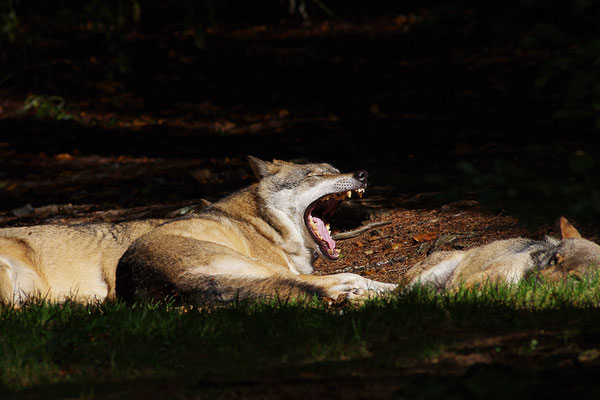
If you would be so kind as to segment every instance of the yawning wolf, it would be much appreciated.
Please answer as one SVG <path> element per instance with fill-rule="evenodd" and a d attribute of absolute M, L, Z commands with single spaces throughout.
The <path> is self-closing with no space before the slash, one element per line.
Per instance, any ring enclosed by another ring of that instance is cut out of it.
<path fill-rule="evenodd" d="M 160 299 L 171 295 L 185 300 L 221 302 L 235 299 L 316 296 L 335 298 L 341 295 L 351 298 L 371 296 L 393 290 L 397 285 L 373 281 L 351 273 L 322 276 L 312 275 L 314 262 L 319 255 L 333 261 L 340 255 L 329 229 L 331 217 L 340 202 L 354 193 L 361 196 L 367 185 L 367 171 L 342 174 L 329 164 L 298 164 L 277 160 L 267 162 L 249 156 L 250 164 L 258 182 L 211 205 L 197 215 L 173 221 L 157 220 L 139 221 L 120 224 L 93 224 L 78 226 L 61 226 L 51 225 L 0 229 L 0 299 L 4 302 L 21 302 L 33 297 L 41 297 L 52 300 L 100 301 L 120 297 L 126 300 L 148 297 Z"/>

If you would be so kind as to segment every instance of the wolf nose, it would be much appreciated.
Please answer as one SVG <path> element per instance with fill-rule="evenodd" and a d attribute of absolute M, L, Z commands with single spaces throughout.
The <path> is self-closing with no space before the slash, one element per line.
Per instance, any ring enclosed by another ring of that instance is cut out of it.
<path fill-rule="evenodd" d="M 368 175 L 367 171 L 363 170 L 359 170 L 354 173 L 354 178 L 363 183 L 366 183 L 368 176 Z"/>

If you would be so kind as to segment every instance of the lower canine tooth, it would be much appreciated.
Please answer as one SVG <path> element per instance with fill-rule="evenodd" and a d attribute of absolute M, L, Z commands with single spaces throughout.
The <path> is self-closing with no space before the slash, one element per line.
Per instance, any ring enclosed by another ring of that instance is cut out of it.
<path fill-rule="evenodd" d="M 352 193 L 350 190 L 346 192 L 347 197 L 350 198 L 351 198 L 352 194 Z"/>

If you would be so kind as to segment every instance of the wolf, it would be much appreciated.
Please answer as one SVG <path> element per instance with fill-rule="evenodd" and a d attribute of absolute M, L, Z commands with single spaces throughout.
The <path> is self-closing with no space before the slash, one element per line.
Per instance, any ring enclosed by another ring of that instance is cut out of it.
<path fill-rule="evenodd" d="M 119 224 L 91 224 L 76 226 L 42 225 L 38 226 L 0 229 L 0 302 L 19 304 L 37 296 L 52 301 L 70 299 L 81 302 L 110 301 L 119 298 L 129 301 L 144 298 L 162 299 L 170 295 L 183 301 L 226 302 L 239 299 L 309 297 L 313 296 L 358 299 L 393 291 L 398 285 L 370 280 L 355 274 L 346 273 L 323 276 L 313 276 L 315 259 L 320 256 L 328 260 L 337 260 L 340 254 L 330 232 L 331 217 L 342 200 L 354 195 L 362 196 L 367 186 L 367 172 L 363 170 L 345 174 L 326 163 L 299 164 L 278 160 L 268 162 L 249 156 L 248 160 L 258 182 L 210 205 L 195 215 L 180 219 L 135 221 Z"/>
<path fill-rule="evenodd" d="M 541 240 L 517 238 L 495 241 L 489 244 L 464 251 L 446 251 L 436 252 L 414 266 L 406 273 L 405 280 L 410 287 L 418 284 L 439 289 L 451 289 L 463 285 L 467 287 L 486 283 L 497 284 L 515 284 L 525 278 L 533 275 L 548 281 L 556 281 L 568 276 L 580 277 L 591 269 L 600 266 L 600 246 L 583 238 L 574 226 L 562 216 L 559 220 L 561 239 L 552 238 L 548 236 Z"/>
<path fill-rule="evenodd" d="M 362 170 L 346 174 L 326 163 L 299 164 L 278 160 L 268 162 L 252 157 L 247 157 L 258 182 L 208 207 L 198 215 L 183 220 L 167 222 L 136 239 L 121 258 L 116 269 L 116 295 L 128 301 L 143 297 L 160 298 L 172 296 L 206 302 L 226 302 L 236 299 L 305 297 L 314 295 L 336 299 L 342 296 L 352 299 L 381 294 L 395 289 L 398 285 L 370 280 L 355 274 L 345 273 L 322 276 L 313 275 L 315 260 L 320 256 L 328 260 L 337 260 L 340 254 L 330 232 L 331 217 L 340 203 L 355 194 L 361 197 L 367 186 L 367 172 Z"/>

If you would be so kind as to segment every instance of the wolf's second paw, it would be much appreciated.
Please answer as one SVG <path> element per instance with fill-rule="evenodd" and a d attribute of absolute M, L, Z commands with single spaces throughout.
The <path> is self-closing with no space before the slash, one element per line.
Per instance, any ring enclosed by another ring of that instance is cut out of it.
<path fill-rule="evenodd" d="M 337 274 L 338 282 L 330 288 L 333 292 L 340 293 L 346 293 L 349 299 L 371 297 L 379 295 L 396 289 L 398 285 L 394 284 L 379 282 L 367 279 L 355 274 L 346 273 L 346 274 Z"/>
<path fill-rule="evenodd" d="M 381 294 L 395 290 L 398 286 L 397 284 L 393 284 L 380 282 L 369 280 L 368 284 L 369 286 L 369 291 L 372 291 L 378 293 L 376 294 Z"/>

